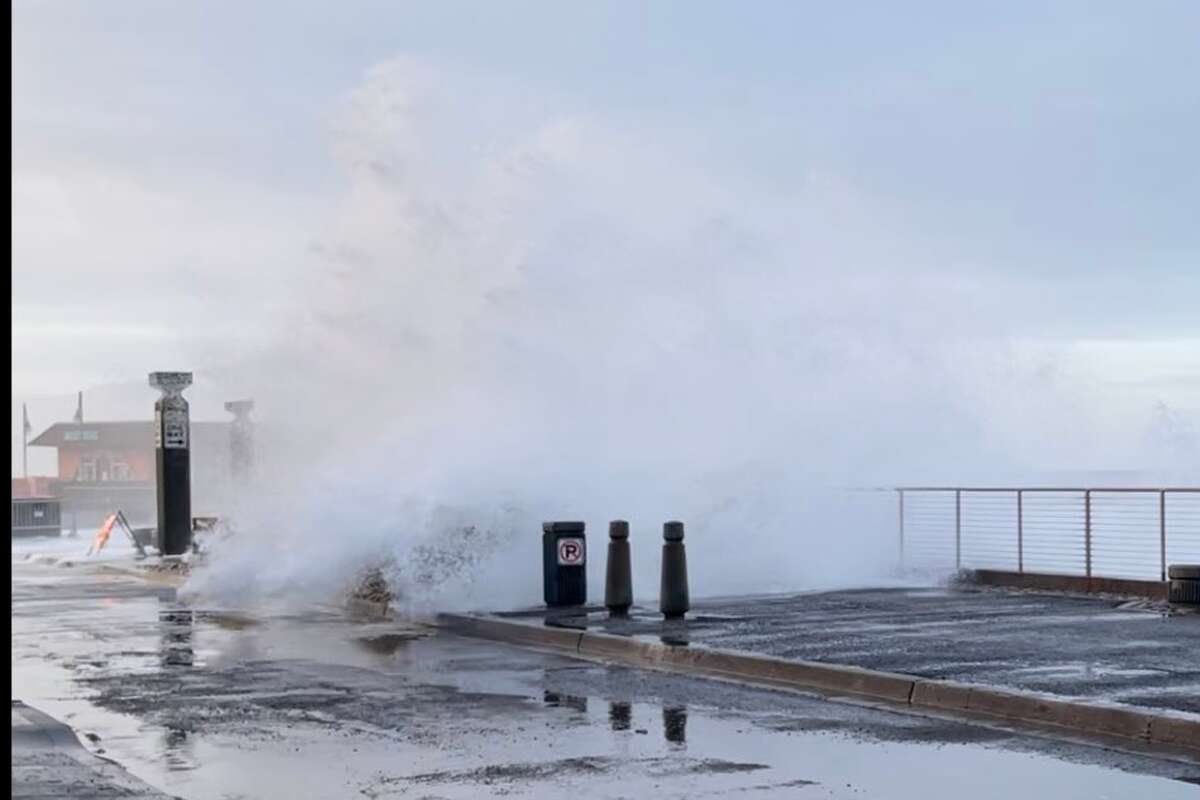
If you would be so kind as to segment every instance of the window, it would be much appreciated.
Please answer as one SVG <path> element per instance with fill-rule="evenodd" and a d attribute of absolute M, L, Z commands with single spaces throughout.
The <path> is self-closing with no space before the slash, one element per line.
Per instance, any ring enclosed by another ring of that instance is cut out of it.
<path fill-rule="evenodd" d="M 113 462 L 111 470 L 111 477 L 113 481 L 130 481 L 130 469 L 128 464 L 121 462 Z"/>
<path fill-rule="evenodd" d="M 93 460 L 83 460 L 80 464 L 76 474 L 76 480 L 80 482 L 95 482 L 97 475 L 96 462 Z"/>

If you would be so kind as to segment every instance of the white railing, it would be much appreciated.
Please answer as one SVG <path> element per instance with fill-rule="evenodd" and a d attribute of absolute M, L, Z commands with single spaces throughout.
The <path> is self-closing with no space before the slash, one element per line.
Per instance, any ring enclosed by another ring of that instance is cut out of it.
<path fill-rule="evenodd" d="M 1144 488 L 1117 487 L 1085 488 L 901 487 L 894 490 L 897 496 L 900 558 L 903 566 L 924 569 L 987 569 L 1165 581 L 1168 564 L 1200 562 L 1200 487 Z"/>

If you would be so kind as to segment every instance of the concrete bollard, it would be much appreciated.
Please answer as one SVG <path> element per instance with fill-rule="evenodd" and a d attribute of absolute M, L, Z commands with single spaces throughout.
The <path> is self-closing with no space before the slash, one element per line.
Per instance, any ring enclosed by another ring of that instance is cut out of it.
<path fill-rule="evenodd" d="M 610 522 L 609 529 L 610 541 L 608 545 L 605 591 L 605 605 L 612 616 L 625 616 L 632 604 L 632 582 L 629 537 L 629 525 L 627 521 L 617 520 Z"/>
<path fill-rule="evenodd" d="M 664 522 L 660 593 L 660 612 L 667 618 L 682 618 L 689 609 L 689 592 L 687 574 L 686 555 L 683 542 L 684 534 L 684 524 L 678 521 Z"/>

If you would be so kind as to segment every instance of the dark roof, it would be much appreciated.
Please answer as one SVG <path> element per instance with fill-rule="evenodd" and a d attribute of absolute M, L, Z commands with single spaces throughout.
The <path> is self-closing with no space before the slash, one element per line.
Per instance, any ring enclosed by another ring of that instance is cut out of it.
<path fill-rule="evenodd" d="M 81 445 L 99 447 L 138 449 L 153 449 L 155 445 L 154 422 L 148 421 L 102 421 L 82 423 L 64 422 L 56 423 L 28 443 L 31 446 L 57 447 Z M 192 421 L 190 425 L 192 440 L 202 446 L 228 434 L 230 422 L 214 422 Z"/>

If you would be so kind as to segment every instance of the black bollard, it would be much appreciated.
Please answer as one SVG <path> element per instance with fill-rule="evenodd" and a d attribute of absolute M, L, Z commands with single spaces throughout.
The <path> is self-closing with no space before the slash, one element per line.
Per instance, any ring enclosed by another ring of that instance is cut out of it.
<path fill-rule="evenodd" d="M 155 404 L 156 467 L 157 499 L 157 546 L 161 555 L 171 556 L 185 554 L 191 548 L 192 529 L 190 487 L 190 428 L 188 403 L 180 393 L 192 383 L 192 372 L 155 372 L 149 374 L 149 384 L 163 392 Z"/>
<path fill-rule="evenodd" d="M 585 605 L 587 596 L 586 583 L 586 549 L 585 526 L 583 522 L 557 521 L 543 523 L 543 550 L 544 602 L 549 607 L 568 607 Z"/>
<path fill-rule="evenodd" d="M 610 522 L 605 592 L 605 605 L 612 616 L 625 616 L 632 604 L 632 580 L 628 522 L 620 520 Z"/>
<path fill-rule="evenodd" d="M 660 593 L 660 612 L 667 618 L 682 618 L 689 609 L 689 592 L 687 574 L 686 555 L 683 542 L 684 534 L 684 524 L 678 521 L 664 522 Z"/>

